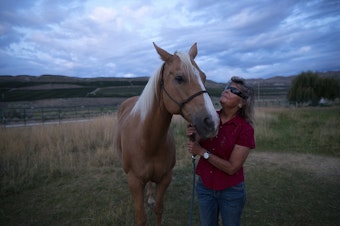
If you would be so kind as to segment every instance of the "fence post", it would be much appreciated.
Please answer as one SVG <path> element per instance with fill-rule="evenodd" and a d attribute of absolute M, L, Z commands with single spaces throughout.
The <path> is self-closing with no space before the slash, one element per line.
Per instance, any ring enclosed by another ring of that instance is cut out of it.
<path fill-rule="evenodd" d="M 59 125 L 61 122 L 61 109 L 58 109 L 58 115 Z"/>
<path fill-rule="evenodd" d="M 26 110 L 24 107 L 23 112 L 24 110 L 23 115 L 24 124 L 26 127 L 26 122 L 27 124 L 26 119 Z"/>
<path fill-rule="evenodd" d="M 6 117 L 4 113 L 4 110 L 1 109 L 1 123 L 4 127 L 5 129 L 6 127 Z"/>
<path fill-rule="evenodd" d="M 42 107 L 41 109 L 41 116 L 42 124 L 44 124 L 44 111 Z"/>

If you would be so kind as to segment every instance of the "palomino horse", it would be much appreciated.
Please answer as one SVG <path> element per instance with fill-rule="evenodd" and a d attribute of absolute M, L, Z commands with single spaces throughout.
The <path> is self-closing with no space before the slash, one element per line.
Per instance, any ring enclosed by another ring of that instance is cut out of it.
<path fill-rule="evenodd" d="M 148 189 L 152 187 L 151 182 L 156 183 L 156 188 L 155 199 L 149 197 L 148 202 L 155 202 L 151 203 L 156 216 L 156 225 L 161 225 L 163 209 L 163 200 L 164 194 L 172 179 L 172 170 L 175 164 L 175 144 L 173 136 L 169 128 L 173 114 L 180 114 L 190 123 L 196 127 L 200 137 L 212 137 L 216 135 L 219 122 L 218 116 L 215 110 L 210 98 L 205 89 L 204 84 L 206 77 L 204 73 L 198 67 L 194 60 L 197 54 L 197 46 L 196 43 L 190 48 L 189 54 L 177 52 L 173 55 L 162 49 L 154 44 L 156 50 L 160 57 L 164 62 L 163 64 L 149 80 L 140 97 L 132 97 L 123 102 L 119 108 L 116 129 L 115 141 L 117 149 L 122 161 L 122 167 L 127 175 L 128 185 L 134 202 L 135 210 L 135 221 L 138 226 L 146 224 L 146 215 L 144 207 L 144 190 L 148 182 Z M 152 194 L 149 190 L 148 195 Z"/>

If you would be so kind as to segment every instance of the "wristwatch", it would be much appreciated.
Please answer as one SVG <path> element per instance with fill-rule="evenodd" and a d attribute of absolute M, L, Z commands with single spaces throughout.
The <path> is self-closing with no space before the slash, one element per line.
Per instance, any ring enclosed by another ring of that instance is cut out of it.
<path fill-rule="evenodd" d="M 204 159 L 208 160 L 210 156 L 210 152 L 208 151 L 204 153 L 203 156 Z"/>

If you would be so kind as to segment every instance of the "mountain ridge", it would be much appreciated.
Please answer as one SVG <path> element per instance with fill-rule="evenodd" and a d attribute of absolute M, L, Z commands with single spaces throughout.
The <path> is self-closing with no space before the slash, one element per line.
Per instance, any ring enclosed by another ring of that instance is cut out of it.
<path fill-rule="evenodd" d="M 43 74 L 38 76 L 30 75 L 0 75 L 0 82 L 8 81 L 25 82 L 67 82 L 65 83 L 74 82 L 87 82 L 108 81 L 148 81 L 149 77 L 145 76 L 139 77 L 133 77 L 129 78 L 121 77 L 99 77 L 101 76 L 91 78 L 62 75 Z M 293 75 L 287 76 L 276 75 L 271 77 L 263 78 L 254 78 L 246 79 L 247 82 L 251 84 L 264 83 L 277 83 L 290 84 L 297 75 Z M 340 79 L 340 71 L 329 71 L 327 72 L 315 72 L 321 77 L 329 77 L 336 78 Z M 208 79 L 207 80 L 209 83 L 226 84 L 222 82 L 218 82 Z"/>

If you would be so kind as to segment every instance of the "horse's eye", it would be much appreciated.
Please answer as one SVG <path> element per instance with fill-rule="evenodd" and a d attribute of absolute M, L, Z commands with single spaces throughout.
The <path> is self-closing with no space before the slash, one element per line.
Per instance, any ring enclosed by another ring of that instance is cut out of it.
<path fill-rule="evenodd" d="M 183 83 L 184 81 L 184 77 L 180 75 L 179 75 L 175 77 L 176 82 L 179 84 Z"/>

